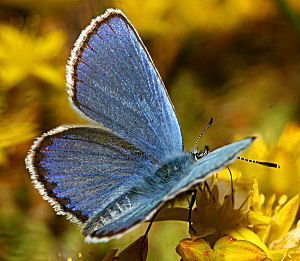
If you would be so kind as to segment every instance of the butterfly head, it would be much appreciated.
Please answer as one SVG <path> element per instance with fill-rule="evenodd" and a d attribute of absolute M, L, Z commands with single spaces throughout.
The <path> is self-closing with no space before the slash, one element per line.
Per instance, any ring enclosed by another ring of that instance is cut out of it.
<path fill-rule="evenodd" d="M 192 154 L 192 158 L 196 161 L 200 160 L 201 158 L 205 156 L 209 153 L 209 148 L 207 144 L 206 146 L 205 144 L 204 149 L 203 151 L 198 149 L 194 149 L 191 153 Z"/>

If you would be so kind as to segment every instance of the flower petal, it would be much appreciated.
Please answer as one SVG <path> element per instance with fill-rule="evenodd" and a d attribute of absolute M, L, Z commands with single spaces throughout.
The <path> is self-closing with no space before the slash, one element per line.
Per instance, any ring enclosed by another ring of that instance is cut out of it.
<path fill-rule="evenodd" d="M 260 248 L 256 245 L 248 241 L 242 240 L 236 240 L 229 236 L 227 236 L 222 238 L 217 241 L 214 247 L 215 255 L 215 260 L 218 261 L 230 260 L 249 261 L 256 260 L 254 261 L 264 260 L 267 258 L 267 254 Z"/>
<path fill-rule="evenodd" d="M 268 243 L 270 243 L 275 240 L 278 239 L 288 232 L 292 225 L 295 219 L 297 213 L 300 200 L 300 194 L 298 194 L 291 199 L 279 210 L 277 215 L 274 216 L 275 220 L 274 224 L 271 225 L 271 229 L 270 234 L 268 241 Z"/>
<path fill-rule="evenodd" d="M 213 251 L 207 241 L 199 237 L 197 237 L 193 239 L 184 239 L 180 241 L 180 242 L 176 248 L 176 252 L 180 255 L 182 259 L 180 260 L 185 261 L 212 261 L 214 260 L 214 256 Z"/>
<path fill-rule="evenodd" d="M 263 250 L 269 258 L 271 255 L 269 250 L 266 246 L 261 240 L 258 236 L 257 234 L 256 234 L 251 230 L 247 228 L 238 226 L 233 229 L 229 229 L 225 231 L 224 232 L 229 235 L 238 240 L 243 240 L 248 241 L 254 244 Z"/>
<path fill-rule="evenodd" d="M 275 249 L 273 250 L 281 249 L 285 249 L 292 248 L 300 246 L 300 222 L 298 222 L 298 226 L 294 229 L 285 234 L 284 236 L 277 240 L 273 241 L 270 245 L 270 249 Z"/>

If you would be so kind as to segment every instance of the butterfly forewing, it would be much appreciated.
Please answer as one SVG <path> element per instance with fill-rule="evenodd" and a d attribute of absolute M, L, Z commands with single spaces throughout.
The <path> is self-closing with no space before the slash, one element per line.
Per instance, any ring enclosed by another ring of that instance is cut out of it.
<path fill-rule="evenodd" d="M 182 151 L 182 140 L 179 125 L 173 108 L 160 77 L 149 55 L 136 31 L 123 14 L 116 10 L 111 10 L 103 15 L 93 20 L 91 24 L 82 34 L 76 44 L 69 62 L 67 82 L 69 86 L 72 101 L 75 106 L 86 115 L 95 120 L 138 147 L 147 154 L 159 161 L 176 151 Z"/>

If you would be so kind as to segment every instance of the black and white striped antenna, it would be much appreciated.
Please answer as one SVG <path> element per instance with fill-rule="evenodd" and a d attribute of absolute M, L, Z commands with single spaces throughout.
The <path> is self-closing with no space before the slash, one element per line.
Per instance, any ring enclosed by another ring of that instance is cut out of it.
<path fill-rule="evenodd" d="M 243 160 L 249 162 L 265 166 L 270 167 L 276 168 L 280 168 L 280 166 L 278 164 L 269 162 L 264 162 L 253 160 L 248 159 L 241 157 L 238 156 L 237 159 Z"/>
<path fill-rule="evenodd" d="M 249 162 L 261 165 L 274 168 L 280 168 L 280 166 L 278 164 L 270 162 L 264 162 L 253 160 L 248 159 L 241 157 L 238 156 L 237 159 L 243 160 Z M 195 152 L 198 143 L 201 137 L 212 124 L 213 122 L 213 118 L 211 118 L 205 129 L 204 129 L 198 137 L 193 149 Z"/>
<path fill-rule="evenodd" d="M 196 143 L 195 143 L 193 151 L 195 151 L 199 140 L 200 140 L 201 137 L 205 132 L 212 124 L 213 122 L 213 118 L 211 118 L 207 126 L 206 127 L 201 133 L 198 137 Z"/>

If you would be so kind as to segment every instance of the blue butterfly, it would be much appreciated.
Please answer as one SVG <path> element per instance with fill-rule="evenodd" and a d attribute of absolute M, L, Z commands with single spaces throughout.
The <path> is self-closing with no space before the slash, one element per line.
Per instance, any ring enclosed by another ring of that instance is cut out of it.
<path fill-rule="evenodd" d="M 35 141 L 26 159 L 26 165 L 30 172 L 32 181 L 44 199 L 50 203 L 58 214 L 65 215 L 71 220 L 83 226 L 83 235 L 92 240 L 106 241 L 121 236 L 152 217 L 165 202 L 205 180 L 207 176 L 220 170 L 234 160 L 238 154 L 251 144 L 255 138 L 246 138 L 203 155 L 195 151 L 189 153 L 184 151 L 181 133 L 174 109 L 160 76 L 149 54 L 135 29 L 121 11 L 108 9 L 104 14 L 94 19 L 82 33 L 76 42 L 67 66 L 67 84 L 70 101 L 74 108 L 90 121 L 96 124 L 72 126 L 61 126 L 44 134 Z"/>

